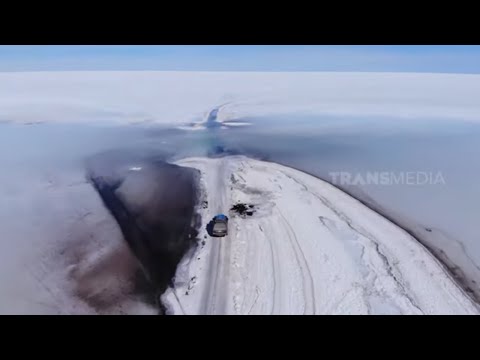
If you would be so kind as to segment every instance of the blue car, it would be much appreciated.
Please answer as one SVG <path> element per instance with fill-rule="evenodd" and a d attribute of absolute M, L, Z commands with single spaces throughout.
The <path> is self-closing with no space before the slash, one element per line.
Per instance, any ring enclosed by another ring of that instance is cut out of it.
<path fill-rule="evenodd" d="M 212 232 L 214 236 L 222 237 L 228 235 L 228 217 L 222 214 L 219 214 L 214 217 L 213 221 L 213 225 Z"/>

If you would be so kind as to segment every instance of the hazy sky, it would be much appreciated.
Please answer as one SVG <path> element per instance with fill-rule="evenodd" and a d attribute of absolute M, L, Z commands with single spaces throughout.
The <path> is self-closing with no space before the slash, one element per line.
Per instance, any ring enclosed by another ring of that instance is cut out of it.
<path fill-rule="evenodd" d="M 135 46 L 0 46 L 0 71 L 75 70 L 189 70 L 212 71 L 363 71 L 480 73 L 480 46 L 442 46 L 410 45 L 400 46 L 396 45 L 382 46 L 314 46 L 292 45 L 273 46 L 269 45 L 241 46 L 234 45 L 222 46 L 203 45 L 187 46 Z"/>

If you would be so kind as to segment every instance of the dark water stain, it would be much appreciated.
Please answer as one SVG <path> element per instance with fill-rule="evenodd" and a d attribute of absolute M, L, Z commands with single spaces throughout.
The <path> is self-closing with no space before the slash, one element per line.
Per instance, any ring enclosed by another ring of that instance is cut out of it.
<path fill-rule="evenodd" d="M 207 119 L 206 125 L 207 129 L 212 129 L 221 127 L 221 123 L 220 123 L 217 121 L 219 109 L 218 107 L 210 111 L 210 112 Z"/>
<path fill-rule="evenodd" d="M 177 265 L 189 248 L 195 244 L 200 220 L 195 211 L 198 199 L 197 183 L 199 174 L 197 170 L 173 165 L 153 156 L 139 157 L 140 156 L 119 157 L 112 152 L 89 159 L 87 167 L 87 177 L 97 191 L 105 205 L 117 222 L 129 247 L 141 264 L 151 287 L 143 286 L 157 298 L 167 289 L 175 275 Z"/>

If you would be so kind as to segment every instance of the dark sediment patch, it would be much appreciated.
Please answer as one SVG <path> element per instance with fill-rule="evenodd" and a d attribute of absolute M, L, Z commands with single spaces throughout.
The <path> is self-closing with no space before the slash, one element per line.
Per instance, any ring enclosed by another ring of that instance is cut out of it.
<path fill-rule="evenodd" d="M 232 207 L 230 210 L 242 216 L 253 216 L 255 210 L 254 209 L 254 205 L 251 204 L 249 205 L 242 203 L 238 203 L 233 206 Z"/>
<path fill-rule="evenodd" d="M 199 174 L 197 170 L 169 164 L 158 158 L 137 156 L 118 157 L 113 153 L 107 153 L 90 159 L 87 166 L 88 172 L 87 176 L 99 194 L 106 206 L 117 222 L 129 247 L 140 263 L 151 285 L 151 290 L 157 298 L 167 289 L 175 275 L 177 265 L 186 252 L 195 242 L 200 221 L 195 212 L 198 197 L 197 183 Z M 143 287 L 149 289 L 148 285 Z M 159 304 L 160 309 L 164 308 Z"/>

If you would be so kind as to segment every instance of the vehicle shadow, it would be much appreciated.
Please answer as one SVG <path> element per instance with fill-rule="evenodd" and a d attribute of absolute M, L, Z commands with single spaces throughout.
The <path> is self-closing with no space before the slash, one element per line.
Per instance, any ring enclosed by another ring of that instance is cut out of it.
<path fill-rule="evenodd" d="M 217 236 L 213 234 L 214 220 L 213 218 L 206 226 L 206 230 L 209 235 L 209 236 L 213 237 L 217 237 Z"/>

